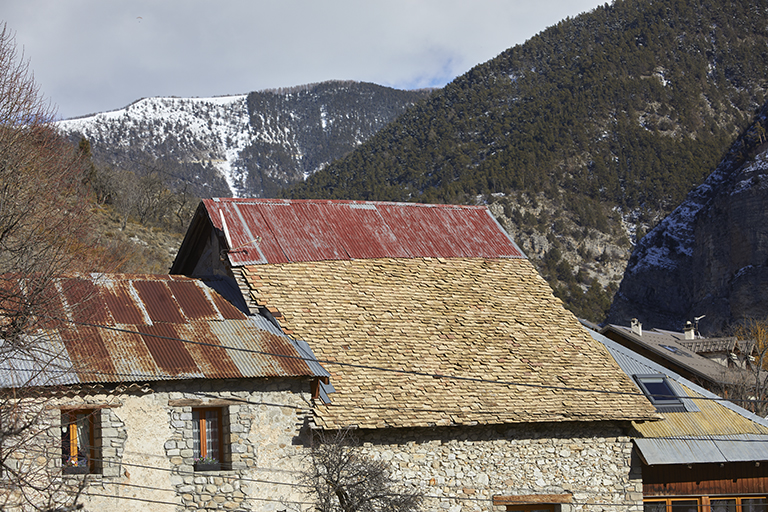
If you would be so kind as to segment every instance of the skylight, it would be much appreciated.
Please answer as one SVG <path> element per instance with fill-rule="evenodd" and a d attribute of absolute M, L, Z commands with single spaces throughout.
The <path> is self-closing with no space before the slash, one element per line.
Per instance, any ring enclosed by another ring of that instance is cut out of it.
<path fill-rule="evenodd" d="M 634 375 L 635 379 L 643 392 L 649 399 L 659 412 L 685 412 L 686 410 L 681 400 L 672 387 L 666 376 L 659 374 L 653 375 Z"/>

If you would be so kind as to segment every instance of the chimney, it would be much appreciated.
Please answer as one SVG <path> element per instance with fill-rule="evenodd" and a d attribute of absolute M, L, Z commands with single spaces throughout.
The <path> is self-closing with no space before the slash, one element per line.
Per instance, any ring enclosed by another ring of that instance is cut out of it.
<path fill-rule="evenodd" d="M 695 339 L 695 334 L 694 327 L 691 321 L 687 321 L 685 325 L 684 332 L 684 338 L 687 340 L 691 340 Z"/>
<path fill-rule="evenodd" d="M 631 331 L 635 334 L 639 336 L 642 336 L 642 325 L 638 320 L 637 318 L 633 318 L 631 321 Z"/>

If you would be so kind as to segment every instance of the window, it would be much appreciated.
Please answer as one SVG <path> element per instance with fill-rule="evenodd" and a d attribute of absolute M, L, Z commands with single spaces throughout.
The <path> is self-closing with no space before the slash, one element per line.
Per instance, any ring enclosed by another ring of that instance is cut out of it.
<path fill-rule="evenodd" d="M 69 474 L 83 474 L 96 472 L 96 451 L 94 431 L 94 419 L 96 415 L 94 410 L 72 410 L 62 412 L 61 419 L 62 441 L 62 464 L 63 472 Z"/>
<path fill-rule="evenodd" d="M 192 408 L 193 426 L 193 452 L 196 471 L 215 470 L 221 469 L 221 464 L 223 452 L 222 408 Z"/>
<path fill-rule="evenodd" d="M 644 500 L 644 512 L 699 512 L 699 501 L 696 499 L 662 499 L 658 500 Z"/>
<path fill-rule="evenodd" d="M 643 392 L 659 412 L 686 412 L 684 405 L 673 389 L 666 376 L 659 374 L 657 375 L 634 375 L 635 379 Z"/>
<path fill-rule="evenodd" d="M 493 496 L 492 502 L 495 507 L 505 507 L 505 511 L 522 512 L 560 512 L 563 504 L 570 504 L 572 501 L 572 494 L 542 494 L 540 495 L 531 495 Z"/>
<path fill-rule="evenodd" d="M 552 504 L 531 504 L 527 505 L 506 505 L 506 511 L 521 512 L 555 512 L 555 508 L 556 506 L 559 512 L 560 506 Z"/>
<path fill-rule="evenodd" d="M 756 498 L 752 497 L 748 498 L 730 497 L 726 498 L 710 498 L 711 512 L 766 512 L 768 509 L 768 501 L 765 497 L 761 498 Z"/>
<path fill-rule="evenodd" d="M 768 499 L 765 497 L 758 497 L 750 496 L 749 498 L 733 497 L 723 497 L 711 498 L 706 496 L 699 498 L 674 498 L 648 499 L 644 500 L 644 512 L 768 512 Z"/>

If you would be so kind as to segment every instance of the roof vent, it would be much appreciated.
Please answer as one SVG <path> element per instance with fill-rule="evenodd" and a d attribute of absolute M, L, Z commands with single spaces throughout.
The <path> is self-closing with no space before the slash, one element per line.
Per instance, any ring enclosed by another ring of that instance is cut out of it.
<path fill-rule="evenodd" d="M 635 334 L 639 336 L 642 336 L 642 326 L 641 322 L 639 322 L 637 318 L 633 318 L 631 321 L 631 331 Z"/>
<path fill-rule="evenodd" d="M 695 339 L 695 332 L 693 323 L 691 321 L 687 321 L 685 325 L 684 332 L 684 336 L 686 340 L 691 340 Z"/>

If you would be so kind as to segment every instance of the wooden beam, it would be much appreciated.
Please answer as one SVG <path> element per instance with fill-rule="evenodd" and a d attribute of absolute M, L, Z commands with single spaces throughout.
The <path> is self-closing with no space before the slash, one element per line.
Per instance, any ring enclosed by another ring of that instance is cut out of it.
<path fill-rule="evenodd" d="M 238 401 L 222 399 L 205 400 L 195 399 L 178 399 L 174 400 L 169 400 L 167 404 L 171 407 L 221 407 L 233 405 L 237 405 L 243 403 Z"/>
<path fill-rule="evenodd" d="M 538 495 L 526 495 L 504 496 L 493 496 L 493 506 L 532 504 L 560 504 L 571 503 L 572 499 L 572 494 L 540 494 Z"/>

